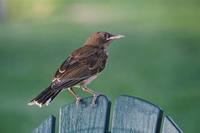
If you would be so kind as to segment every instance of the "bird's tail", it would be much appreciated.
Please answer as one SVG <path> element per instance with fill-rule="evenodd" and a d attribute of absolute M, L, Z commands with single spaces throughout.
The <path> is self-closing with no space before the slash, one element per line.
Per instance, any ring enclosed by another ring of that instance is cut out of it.
<path fill-rule="evenodd" d="M 42 107 L 43 103 L 44 104 L 48 105 L 58 94 L 61 90 L 62 89 L 56 88 L 56 89 L 51 87 L 50 85 L 48 88 L 47 88 L 43 91 L 36 97 L 29 102 L 28 105 L 38 105 L 36 106 Z"/>

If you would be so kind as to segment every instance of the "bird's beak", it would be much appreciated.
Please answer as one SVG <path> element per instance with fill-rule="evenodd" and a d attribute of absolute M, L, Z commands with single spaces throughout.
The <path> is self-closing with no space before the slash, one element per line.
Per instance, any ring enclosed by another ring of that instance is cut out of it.
<path fill-rule="evenodd" d="M 119 39 L 125 37 L 124 35 L 113 35 L 110 37 L 106 39 L 109 40 L 114 40 Z"/>

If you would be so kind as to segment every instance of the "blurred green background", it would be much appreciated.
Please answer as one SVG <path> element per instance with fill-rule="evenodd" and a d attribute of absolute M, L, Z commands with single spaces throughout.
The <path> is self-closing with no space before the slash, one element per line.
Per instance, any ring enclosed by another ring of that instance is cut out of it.
<path fill-rule="evenodd" d="M 104 0 L 98 1 L 86 0 L 82 1 L 74 0 L 36 0 L 32 1 L 28 0 L 0 0 L 0 86 L 0 119 L 0 133 L 29 133 L 51 114 L 58 116 L 59 108 L 67 103 L 75 101 L 70 94 L 62 92 L 48 107 L 39 108 L 27 106 L 27 102 L 35 96 L 49 84 L 55 71 L 65 58 L 75 49 L 81 46 L 90 34 L 97 31 L 107 31 L 113 33 L 126 34 L 125 38 L 115 42 L 110 47 L 109 52 L 109 61 L 105 70 L 89 87 L 110 97 L 112 101 L 118 96 L 124 94 L 135 96 L 145 99 L 161 107 L 167 114 L 171 116 L 184 132 L 191 133 L 196 133 L 200 131 L 200 119 L 199 115 L 200 109 L 200 8 L 200 1 L 196 0 L 126 0 L 122 1 L 112 0 Z M 88 96 L 79 91 L 83 97 Z"/>

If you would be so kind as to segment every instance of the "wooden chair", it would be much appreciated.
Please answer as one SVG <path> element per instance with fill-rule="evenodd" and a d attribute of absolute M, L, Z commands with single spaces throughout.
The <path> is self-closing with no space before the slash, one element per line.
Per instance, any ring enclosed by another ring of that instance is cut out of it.
<path fill-rule="evenodd" d="M 111 103 L 106 96 L 98 96 L 97 101 L 96 107 L 91 105 L 91 98 L 86 98 L 82 100 L 80 106 L 77 107 L 75 103 L 63 106 L 60 110 L 59 127 L 59 133 L 183 133 L 179 127 L 174 123 L 172 119 L 168 116 L 157 106 L 149 102 L 139 98 L 128 96 L 119 96 L 116 100 L 114 107 L 113 112 L 111 119 L 110 119 L 110 115 Z M 51 115 L 38 127 L 32 133 L 55 133 L 55 117 Z M 109 120 L 112 120 L 111 124 Z M 110 126 L 110 132 L 108 130 Z"/>

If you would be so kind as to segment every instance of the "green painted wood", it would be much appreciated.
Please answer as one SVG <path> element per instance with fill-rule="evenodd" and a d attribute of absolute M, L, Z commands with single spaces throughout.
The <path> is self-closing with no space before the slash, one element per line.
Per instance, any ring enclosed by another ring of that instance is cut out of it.
<path fill-rule="evenodd" d="M 160 130 L 161 121 L 162 115 L 162 111 L 156 106 L 148 102 L 135 97 L 125 96 L 121 96 L 116 99 L 116 103 L 115 103 L 113 116 L 111 129 L 111 133 L 158 133 Z"/>
<path fill-rule="evenodd" d="M 99 96 L 96 101 L 96 105 L 94 106 L 91 105 L 92 97 L 84 99 L 81 101 L 79 106 L 78 107 L 75 103 L 67 105 L 61 108 L 60 113 L 60 122 L 59 129 L 60 133 L 104 133 L 106 132 L 108 128 L 109 118 L 110 107 L 110 103 L 106 96 Z"/>
<path fill-rule="evenodd" d="M 51 115 L 51 116 L 48 117 L 44 122 L 39 125 L 39 127 L 38 127 L 32 132 L 35 133 L 55 133 L 55 117 Z"/>
<path fill-rule="evenodd" d="M 60 112 L 59 133 L 184 133 L 174 122 L 169 116 L 164 116 L 163 120 L 162 129 L 161 128 L 161 124 L 163 112 L 160 108 L 146 101 L 139 98 L 127 96 L 121 96 L 117 98 L 115 103 L 113 117 L 112 122 L 111 131 L 112 132 L 108 131 L 109 123 L 110 108 L 111 104 L 109 100 L 108 100 L 106 96 L 99 96 L 97 99 L 97 106 L 91 106 L 92 97 L 83 99 L 78 107 L 77 107 L 75 103 L 70 104 L 65 106 L 61 108 Z M 33 131 L 33 133 L 55 133 L 55 116 L 49 116 L 49 118 L 44 121 L 40 126 Z"/>
<path fill-rule="evenodd" d="M 183 132 L 175 123 L 169 116 L 165 116 L 163 122 L 163 124 L 162 133 L 183 133 Z"/>

